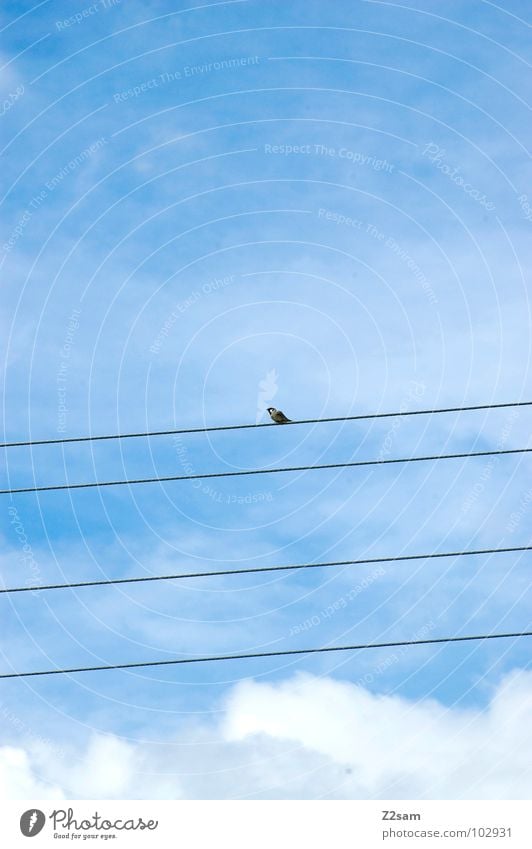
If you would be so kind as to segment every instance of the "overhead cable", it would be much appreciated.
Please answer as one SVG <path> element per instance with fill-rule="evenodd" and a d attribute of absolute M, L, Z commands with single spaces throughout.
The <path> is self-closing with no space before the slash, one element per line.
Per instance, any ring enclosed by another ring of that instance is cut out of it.
<path fill-rule="evenodd" d="M 50 491 L 70 490 L 129 485 L 221 478 L 229 478 L 246 476 L 308 471 L 362 467 L 378 465 L 403 464 L 415 462 L 422 462 L 495 456 L 523 454 L 532 452 L 532 448 L 517 448 L 513 449 L 492 450 L 475 452 L 463 452 L 450 454 L 381 459 L 375 459 L 338 463 L 257 469 L 223 472 L 216 472 L 131 479 L 49 485 L 17 488 L 0 490 L 0 495 L 9 495 Z"/>
<path fill-rule="evenodd" d="M 276 426 L 271 422 L 184 428 L 97 435 L 4 442 L 0 444 L 0 448 L 27 447 L 31 446 L 75 443 L 99 441 L 200 433 L 207 433 L 248 429 L 252 429 Z M 291 421 L 290 425 L 315 424 L 337 422 L 360 421 L 385 418 L 427 415 L 516 407 L 531 406 L 532 401 L 513 402 L 418 410 L 412 410 L 361 414 L 349 416 L 304 419 Z"/>
<path fill-rule="evenodd" d="M 279 565 L 205 571 L 188 572 L 166 575 L 156 575 L 73 582 L 68 583 L 0 588 L 0 594 L 10 594 L 24 592 L 39 592 L 51 590 L 68 589 L 125 584 L 131 584 L 175 580 L 229 576 L 335 567 L 422 560 L 441 558 L 455 558 L 469 556 L 488 555 L 532 551 L 532 546 L 516 546 L 518 547 L 494 548 L 448 552 L 434 552 L 430 553 L 366 558 L 347 560 L 294 564 Z"/>
<path fill-rule="evenodd" d="M 532 636 L 532 631 L 444 637 L 416 640 L 358 644 L 341 646 L 331 646 L 273 651 L 254 652 L 179 658 L 167 660 L 124 663 L 96 666 L 86 666 L 66 668 L 60 668 L 37 671 L 4 673 L 0 675 L 0 679 L 17 678 L 102 671 L 134 669 L 152 667 L 213 662 L 308 655 L 323 653 L 344 652 L 371 649 L 439 644 L 472 641 L 484 641 L 498 639 L 518 638 Z"/>

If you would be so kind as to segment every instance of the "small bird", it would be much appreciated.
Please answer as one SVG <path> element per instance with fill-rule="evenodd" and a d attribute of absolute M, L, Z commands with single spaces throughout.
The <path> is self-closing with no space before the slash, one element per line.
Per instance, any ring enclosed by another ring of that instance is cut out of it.
<path fill-rule="evenodd" d="M 271 418 L 275 423 L 280 424 L 290 423 L 292 421 L 288 418 L 287 418 L 283 412 L 273 407 L 266 408 Z"/>

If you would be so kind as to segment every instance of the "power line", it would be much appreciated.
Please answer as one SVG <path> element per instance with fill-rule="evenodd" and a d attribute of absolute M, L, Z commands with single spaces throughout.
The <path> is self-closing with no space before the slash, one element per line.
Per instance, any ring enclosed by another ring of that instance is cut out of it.
<path fill-rule="evenodd" d="M 0 679 L 28 677 L 98 671 L 102 671 L 200 663 L 221 661 L 317 654 L 319 653 L 355 651 L 369 649 L 435 644 L 496 639 L 517 638 L 527 636 L 532 636 L 532 630 L 523 632 L 460 636 L 392 642 L 370 643 L 342 646 L 331 646 L 312 648 L 248 653 L 212 656 L 205 656 L 158 661 L 151 661 L 94 666 L 54 669 L 39 671 L 0 674 Z"/>
<path fill-rule="evenodd" d="M 140 583 L 191 578 L 214 577 L 275 572 L 355 565 L 385 563 L 431 559 L 532 551 L 532 546 L 519 546 L 514 547 L 473 550 L 392 556 L 312 563 L 294 564 L 208 571 L 191 572 L 168 575 L 147 576 L 87 581 L 70 583 L 6 588 L 0 589 L 0 594 L 79 588 L 120 584 Z"/>
<path fill-rule="evenodd" d="M 451 459 L 484 457 L 530 453 L 532 448 L 510 449 L 440 455 L 433 455 L 417 457 L 366 460 L 329 464 L 310 465 L 264 469 L 257 469 L 237 471 L 207 473 L 109 481 L 101 481 L 84 483 L 51 485 L 0 490 L 0 495 L 10 495 L 24 493 L 94 488 L 101 487 L 155 483 L 202 479 L 225 478 L 281 473 L 358 467 L 444 460 Z"/>
<path fill-rule="evenodd" d="M 39 445 L 47 445 L 136 438 L 198 433 L 239 430 L 255 428 L 269 427 L 273 425 L 272 422 L 262 423 L 174 429 L 117 434 L 32 440 L 0 443 L 0 448 L 23 447 Z M 402 416 L 411 416 L 505 408 L 527 406 L 532 406 L 532 401 L 514 402 L 419 410 L 364 414 L 349 416 L 299 420 L 291 421 L 293 425 L 367 420 Z"/>

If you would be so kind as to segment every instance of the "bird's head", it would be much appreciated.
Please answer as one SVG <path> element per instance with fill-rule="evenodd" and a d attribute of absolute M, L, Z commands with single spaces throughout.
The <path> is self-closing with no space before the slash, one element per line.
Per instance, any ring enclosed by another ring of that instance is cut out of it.
<path fill-rule="evenodd" d="M 276 411 L 276 409 L 272 407 L 270 407 L 266 409 L 269 414 L 271 414 Z"/>

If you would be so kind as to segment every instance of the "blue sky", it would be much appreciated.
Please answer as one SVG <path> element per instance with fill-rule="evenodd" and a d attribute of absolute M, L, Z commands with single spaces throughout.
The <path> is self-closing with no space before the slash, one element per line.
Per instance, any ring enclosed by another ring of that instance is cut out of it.
<path fill-rule="evenodd" d="M 2 12 L 2 113 L 4 166 L 2 267 L 3 430 L 8 440 L 256 422 L 270 403 L 301 419 L 525 400 L 531 393 L 529 273 L 531 253 L 529 8 L 526 3 L 450 2 L 439 16 L 430 2 L 157 3 L 13 3 Z M 530 698 L 528 642 L 524 640 L 152 669 L 2 682 L 4 766 L 16 751 L 21 777 L 15 793 L 90 797 L 89 774 L 103 795 L 337 797 L 452 792 L 452 782 L 424 791 L 413 775 L 398 779 L 385 751 L 354 752 L 347 772 L 325 740 L 322 699 L 342 706 L 347 727 L 357 729 L 368 704 L 386 705 L 408 739 L 408 716 L 434 709 L 448 743 L 465 715 L 480 723 L 478 756 L 459 793 L 516 795 L 516 772 L 502 770 L 502 784 L 477 786 L 492 729 L 486 719 L 495 710 L 497 734 L 516 720 L 496 705 L 520 706 Z M 527 455 L 463 461 L 23 495 L 2 498 L 2 580 L 6 586 L 111 577 L 528 544 L 532 499 Z M 527 629 L 531 625 L 528 556 L 506 555 L 4 596 L 3 600 L 3 671 L 171 658 L 176 655 L 268 650 Z M 5 455 L 4 485 L 18 486 L 310 464 L 529 445 L 530 412 L 506 410 L 102 443 L 10 449 Z M 310 735 L 298 737 L 282 701 L 304 691 Z M 115 785 L 97 784 L 114 749 L 128 767 Z M 281 711 L 278 725 L 261 724 L 258 701 Z M 232 781 L 212 780 L 213 764 L 226 764 Z M 376 757 L 384 764 L 378 781 L 363 778 Z M 428 731 L 404 756 L 431 745 Z M 160 749 L 177 750 L 162 765 Z"/>

